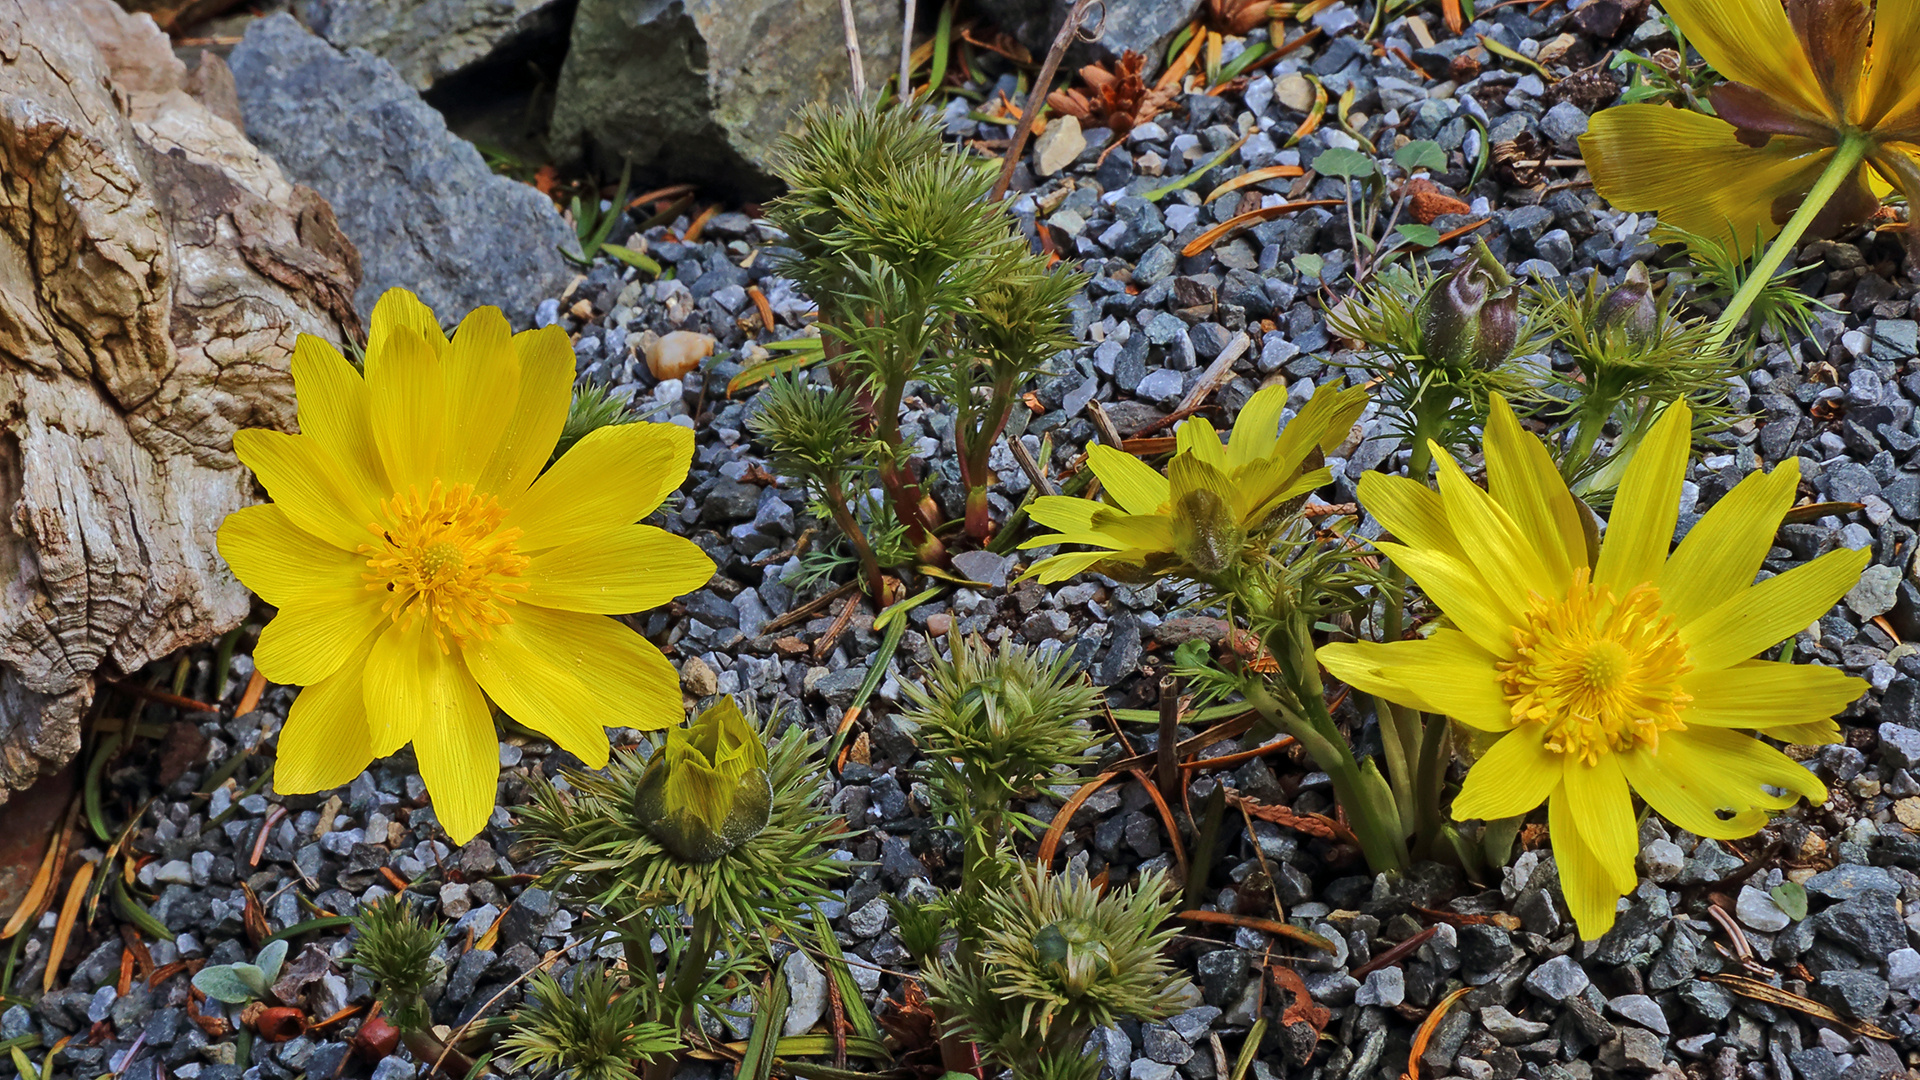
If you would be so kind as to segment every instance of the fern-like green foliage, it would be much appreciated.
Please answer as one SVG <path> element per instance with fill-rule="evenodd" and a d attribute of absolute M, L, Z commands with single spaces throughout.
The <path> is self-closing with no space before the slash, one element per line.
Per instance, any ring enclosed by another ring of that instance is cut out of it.
<path fill-rule="evenodd" d="M 390 1021 L 401 1030 L 425 1031 L 429 1018 L 422 994 L 445 967 L 434 954 L 446 930 L 443 921 L 426 917 L 401 894 L 362 908 L 353 918 L 354 936 L 346 962 L 373 980 Z"/>
<path fill-rule="evenodd" d="M 1663 224 L 1651 236 L 1656 242 L 1685 244 L 1694 274 L 1693 292 L 1696 300 L 1725 305 L 1738 292 L 1765 251 L 1765 245 L 1757 239 L 1747 248 L 1753 254 L 1747 259 L 1715 239 Z M 1746 322 L 1748 339 L 1756 339 L 1765 330 L 1783 338 L 1793 331 L 1802 335 L 1810 333 L 1817 312 L 1834 310 L 1800 289 L 1794 280 L 1811 267 L 1802 267 L 1774 276 L 1763 286 L 1749 308 Z"/>
<path fill-rule="evenodd" d="M 529 984 L 531 1003 L 513 1017 L 514 1026 L 499 1048 L 518 1068 L 537 1073 L 552 1073 L 560 1080 L 638 1080 L 639 1065 L 682 1048 L 673 1029 L 651 1018 L 654 996 L 643 987 L 610 976 L 600 965 L 579 966 L 571 974 L 571 990 L 543 970 Z"/>
<path fill-rule="evenodd" d="M 1086 724 L 1099 703 L 1099 691 L 1069 667 L 1065 649 L 1046 659 L 1029 647 L 1004 641 L 997 650 L 975 635 L 957 641 L 951 660 L 936 656 L 923 671 L 923 684 L 904 684 L 912 706 L 905 717 L 927 762 L 930 780 L 944 804 L 986 829 L 989 848 L 1009 834 L 1010 828 L 1023 830 L 1037 823 L 1012 809 L 1015 798 L 1032 795 L 1043 783 L 1070 782 L 1100 739 Z"/>
<path fill-rule="evenodd" d="M 856 462 L 862 448 L 857 429 L 860 405 L 851 389 L 825 389 L 810 384 L 797 375 L 777 375 L 769 379 L 756 398 L 747 419 L 748 428 L 766 448 L 777 467 L 814 485 L 829 486 Z"/>
<path fill-rule="evenodd" d="M 1020 1080 L 1093 1080 L 1099 1073 L 1101 1058 L 1079 1052 L 1091 1031 L 1123 1019 L 1154 1020 L 1172 1014 L 1190 987 L 1162 953 L 1176 930 L 1161 928 L 1174 912 L 1164 874 L 1145 874 L 1132 888 L 1103 893 L 1084 877 L 1024 865 L 1006 886 L 984 896 L 985 940 L 971 962 L 942 961 L 924 974 L 934 1005 L 956 1018 L 958 1031 L 979 1044 L 985 1056 Z"/>
<path fill-rule="evenodd" d="M 572 397 L 560 436 L 550 461 L 556 461 L 588 434 L 603 427 L 631 423 L 639 419 L 625 400 L 613 396 L 609 387 L 588 383 L 577 390 Z"/>

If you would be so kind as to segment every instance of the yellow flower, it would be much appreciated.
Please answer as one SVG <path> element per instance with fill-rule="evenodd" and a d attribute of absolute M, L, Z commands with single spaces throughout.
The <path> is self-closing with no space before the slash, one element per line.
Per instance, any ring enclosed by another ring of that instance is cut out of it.
<path fill-rule="evenodd" d="M 1824 802 L 1826 789 L 1807 769 L 1739 728 L 1797 744 L 1838 741 L 1832 715 L 1862 693 L 1863 682 L 1829 668 L 1748 659 L 1816 621 L 1857 582 L 1870 553 L 1842 549 L 1754 585 L 1799 480 L 1797 458 L 1748 477 L 1708 511 L 1669 558 L 1692 428 L 1688 407 L 1675 403 L 1654 426 L 1630 461 L 1597 557 L 1590 555 L 1581 513 L 1543 444 L 1523 432 L 1510 407 L 1496 397 L 1485 440 L 1490 492 L 1477 486 L 1438 448 L 1439 492 L 1406 478 L 1369 473 L 1359 487 L 1361 502 L 1399 542 L 1377 545 L 1412 577 L 1453 624 L 1420 641 L 1327 644 L 1317 654 L 1327 669 L 1354 688 L 1501 736 L 1470 771 L 1452 812 L 1459 819 L 1495 819 L 1524 814 L 1548 800 L 1551 838 L 1567 903 L 1584 937 L 1597 937 L 1612 926 L 1617 899 L 1635 888 L 1638 838 L 1631 791 L 1679 827 L 1712 839 L 1748 836 L 1799 796 Z"/>
<path fill-rule="evenodd" d="M 483 828 L 493 808 L 499 756 L 489 701 L 596 768 L 609 759 L 603 725 L 658 729 L 682 717 L 677 674 L 655 646 L 607 615 L 644 610 L 706 583 L 714 565 L 693 543 L 638 522 L 684 481 L 694 446 L 690 430 L 646 423 L 600 428 L 546 469 L 568 409 L 575 359 L 566 335 L 556 327 L 513 335 L 497 308 L 477 309 L 447 341 L 432 313 L 411 294 L 395 288 L 382 296 L 373 313 L 363 378 L 336 350 L 312 336 L 300 336 L 292 363 L 301 435 L 249 429 L 235 434 L 235 450 L 275 501 L 230 514 L 219 530 L 219 549 L 238 578 L 280 611 L 262 632 L 254 657 L 259 670 L 276 682 L 303 686 L 281 734 L 274 784 L 283 793 L 315 792 L 347 783 L 371 762 L 412 742 L 441 824 L 461 844 Z"/>
<path fill-rule="evenodd" d="M 772 792 L 766 750 L 759 733 L 729 696 L 703 712 L 690 726 L 668 728 L 665 740 L 648 760 L 636 799 L 636 811 L 650 834 L 673 854 L 690 861 L 708 863 L 764 830 L 770 818 Z"/>
<path fill-rule="evenodd" d="M 1022 549 L 1070 543 L 1099 547 L 1101 551 L 1055 555 L 1038 563 L 1028 573 L 1046 583 L 1063 580 L 1097 565 L 1117 570 L 1135 566 L 1156 574 L 1178 564 L 1201 574 L 1217 573 L 1237 558 L 1243 538 L 1280 509 L 1331 480 L 1319 457 L 1345 440 L 1366 402 L 1365 388 L 1322 385 L 1283 432 L 1279 426 L 1288 395 L 1282 386 L 1259 390 L 1244 406 L 1225 447 L 1210 422 L 1198 417 L 1187 420 L 1177 431 L 1176 454 L 1165 476 L 1121 449 L 1097 444 L 1088 451 L 1088 462 L 1112 503 L 1062 496 L 1039 497 L 1028 511 L 1034 521 L 1059 532 L 1029 539 Z"/>
<path fill-rule="evenodd" d="M 1657 211 L 1662 222 L 1723 243 L 1742 253 L 1775 234 L 1809 191 L 1843 142 L 1853 141 L 1849 159 L 1859 162 L 1814 223 L 1821 235 L 1865 219 L 1879 206 L 1879 196 L 1896 187 L 1913 203 L 1920 195 L 1920 167 L 1915 161 L 1920 124 L 1920 4 L 1887 0 L 1798 0 L 1756 0 L 1670 0 L 1662 5 L 1692 45 L 1727 82 L 1711 89 L 1710 99 L 1719 118 L 1662 105 L 1628 104 L 1601 111 L 1580 143 L 1598 192 L 1620 210 Z"/>

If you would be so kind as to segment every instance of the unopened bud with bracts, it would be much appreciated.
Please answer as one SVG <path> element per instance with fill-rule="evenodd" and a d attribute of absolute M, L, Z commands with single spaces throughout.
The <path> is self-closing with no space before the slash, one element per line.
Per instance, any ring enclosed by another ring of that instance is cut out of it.
<path fill-rule="evenodd" d="M 668 729 L 665 739 L 647 762 L 635 800 L 635 812 L 649 835 L 672 854 L 690 862 L 712 862 L 761 832 L 769 821 L 772 797 L 767 754 L 757 728 L 745 718 L 731 698 L 724 698 L 687 726 Z"/>
<path fill-rule="evenodd" d="M 1656 339 L 1661 311 L 1653 295 L 1653 288 L 1645 263 L 1636 261 L 1621 282 L 1603 298 L 1598 309 L 1596 321 L 1603 334 L 1618 334 L 1627 346 L 1637 351 Z"/>
<path fill-rule="evenodd" d="M 1475 367 L 1489 371 L 1511 356 L 1520 334 L 1519 294 L 1511 276 L 1480 243 L 1474 252 L 1456 261 L 1427 291 L 1417 307 L 1421 352 L 1429 362 L 1454 368 Z"/>

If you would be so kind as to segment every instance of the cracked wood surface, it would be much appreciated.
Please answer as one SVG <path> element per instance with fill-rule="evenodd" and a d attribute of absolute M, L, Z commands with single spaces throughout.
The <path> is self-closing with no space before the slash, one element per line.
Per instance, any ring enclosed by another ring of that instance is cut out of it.
<path fill-rule="evenodd" d="M 231 78 L 211 55 L 190 74 L 150 18 L 125 14 L 109 0 L 0 0 L 0 800 L 73 757 L 96 678 L 127 673 L 180 648 L 213 638 L 243 621 L 251 601 L 216 553 L 215 530 L 226 514 L 255 500 L 253 480 L 232 455 L 231 435 L 242 426 L 293 430 L 295 413 L 288 365 L 297 334 L 312 333 L 337 343 L 360 332 L 352 304 L 359 258 L 317 193 L 288 181 L 233 123 Z"/>

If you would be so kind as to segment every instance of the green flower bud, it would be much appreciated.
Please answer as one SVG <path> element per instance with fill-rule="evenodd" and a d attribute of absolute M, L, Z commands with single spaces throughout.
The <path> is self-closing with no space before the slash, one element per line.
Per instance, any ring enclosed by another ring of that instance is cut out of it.
<path fill-rule="evenodd" d="M 1519 338 L 1519 295 L 1509 276 L 1475 253 L 1462 257 L 1428 289 L 1416 308 L 1422 353 L 1428 361 L 1455 368 L 1477 367 L 1490 370 L 1509 358 Z"/>
<path fill-rule="evenodd" d="M 755 726 L 748 722 L 731 698 L 724 698 L 687 726 L 668 729 L 664 742 L 646 762 L 634 807 L 648 834 L 674 855 L 691 862 L 712 862 L 761 832 L 769 822 L 772 794 L 765 747 Z"/>
<path fill-rule="evenodd" d="M 1600 304 L 1596 321 L 1603 333 L 1619 333 L 1629 347 L 1638 350 L 1651 343 L 1656 336 L 1660 313 L 1646 266 L 1643 262 L 1636 262 L 1628 271 L 1621 284 L 1610 291 Z"/>

